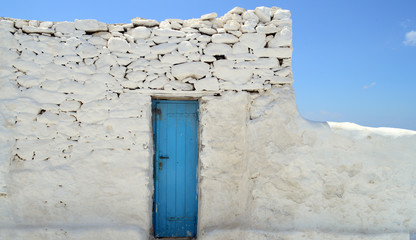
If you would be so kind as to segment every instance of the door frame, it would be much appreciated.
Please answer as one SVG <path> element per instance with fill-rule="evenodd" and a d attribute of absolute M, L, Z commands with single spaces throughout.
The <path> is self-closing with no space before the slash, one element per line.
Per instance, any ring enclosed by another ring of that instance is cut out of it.
<path fill-rule="evenodd" d="M 202 131 L 200 121 L 201 123 L 201 116 L 200 107 L 202 102 L 200 97 L 195 97 L 177 96 L 173 97 L 159 96 L 151 96 L 150 113 L 151 111 L 150 123 L 152 135 L 152 147 L 153 152 L 152 161 L 152 184 L 153 184 L 152 188 L 151 211 L 151 227 L 150 232 L 153 237 L 155 237 L 155 231 L 154 226 L 155 222 L 154 218 L 155 202 L 155 172 L 156 164 L 155 166 L 156 158 L 156 146 L 154 128 L 153 123 L 154 125 L 154 118 L 153 103 L 155 100 L 178 101 L 197 101 L 198 103 L 197 111 L 198 121 L 197 129 L 198 133 L 197 136 L 198 152 L 197 167 L 196 171 L 197 175 L 196 183 L 197 199 L 197 204 L 198 210 L 197 208 L 196 230 L 196 234 L 195 238 L 197 238 L 199 234 L 200 216 L 200 204 L 201 200 L 200 181 L 200 177 L 201 155 L 200 157 L 201 149 L 201 135 Z"/>

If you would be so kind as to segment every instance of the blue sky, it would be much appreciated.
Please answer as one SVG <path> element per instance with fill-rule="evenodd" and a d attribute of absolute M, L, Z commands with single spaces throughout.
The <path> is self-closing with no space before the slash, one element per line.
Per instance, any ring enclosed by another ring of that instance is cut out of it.
<path fill-rule="evenodd" d="M 95 19 L 108 23 L 126 23 L 135 17 L 152 18 L 160 21 L 167 18 L 178 18 L 182 19 L 197 18 L 206 13 L 217 12 L 220 17 L 235 6 L 253 10 L 256 6 L 276 6 L 291 10 L 293 22 L 293 41 L 294 51 L 293 58 L 294 84 L 299 111 L 305 118 L 318 121 L 346 121 L 368 126 L 379 127 L 383 126 L 416 130 L 416 0 L 278 0 L 270 1 L 228 0 L 192 1 L 188 0 L 162 1 L 157 0 L 135 1 L 89 1 L 85 0 L 55 1 L 5 1 L 1 3 L 0 16 L 16 18 L 55 21 L 72 21 L 76 19 Z"/>

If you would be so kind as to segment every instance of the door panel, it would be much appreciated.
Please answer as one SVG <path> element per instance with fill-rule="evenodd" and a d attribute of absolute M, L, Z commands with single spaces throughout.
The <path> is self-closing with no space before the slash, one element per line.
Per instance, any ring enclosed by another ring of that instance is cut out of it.
<path fill-rule="evenodd" d="M 198 151 L 198 101 L 183 101 L 153 100 L 152 104 L 153 114 L 153 126 L 155 149 L 155 161 L 154 168 L 155 188 L 153 222 L 154 231 L 156 237 L 184 237 L 196 235 L 197 217 L 197 173 Z"/>

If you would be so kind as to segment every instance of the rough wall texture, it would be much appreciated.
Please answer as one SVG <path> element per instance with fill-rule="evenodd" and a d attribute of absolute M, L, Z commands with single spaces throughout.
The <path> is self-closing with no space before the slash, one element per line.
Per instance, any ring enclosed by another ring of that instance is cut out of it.
<path fill-rule="evenodd" d="M 188 20 L 170 19 L 160 22 L 136 18 L 129 24 L 106 24 L 93 20 L 77 20 L 73 22 L 40 22 L 2 18 L 0 22 L 0 239 L 147 239 L 151 237 L 151 206 L 153 190 L 153 149 L 151 123 L 151 97 L 200 99 L 200 131 L 198 239 L 409 239 L 409 232 L 416 231 L 416 150 L 416 132 L 402 130 L 374 129 L 345 124 L 308 122 L 300 117 L 296 107 L 291 68 L 291 23 L 289 10 L 260 7 L 254 10 L 234 9 L 221 18 L 211 14 Z"/>

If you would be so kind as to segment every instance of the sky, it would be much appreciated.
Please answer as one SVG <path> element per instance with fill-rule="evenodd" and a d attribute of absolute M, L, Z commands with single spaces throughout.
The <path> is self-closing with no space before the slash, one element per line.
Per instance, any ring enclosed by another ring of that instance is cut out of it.
<path fill-rule="evenodd" d="M 77 19 L 95 19 L 108 23 L 128 23 L 135 17 L 154 19 L 161 21 L 168 18 L 178 18 L 183 19 L 198 18 L 204 14 L 214 12 L 221 16 L 236 6 L 254 10 L 258 6 L 275 6 L 291 10 L 293 23 L 293 45 L 294 49 L 292 62 L 294 78 L 294 85 L 299 111 L 304 118 L 317 121 L 353 122 L 361 125 L 375 127 L 390 127 L 416 130 L 416 0 L 261 0 L 211 0 L 207 1 L 195 0 L 178 0 L 172 1 L 148 0 L 90 1 L 86 0 L 56 1 L 32 1 L 3 1 L 0 7 L 0 16 L 41 21 L 73 21 Z"/>

